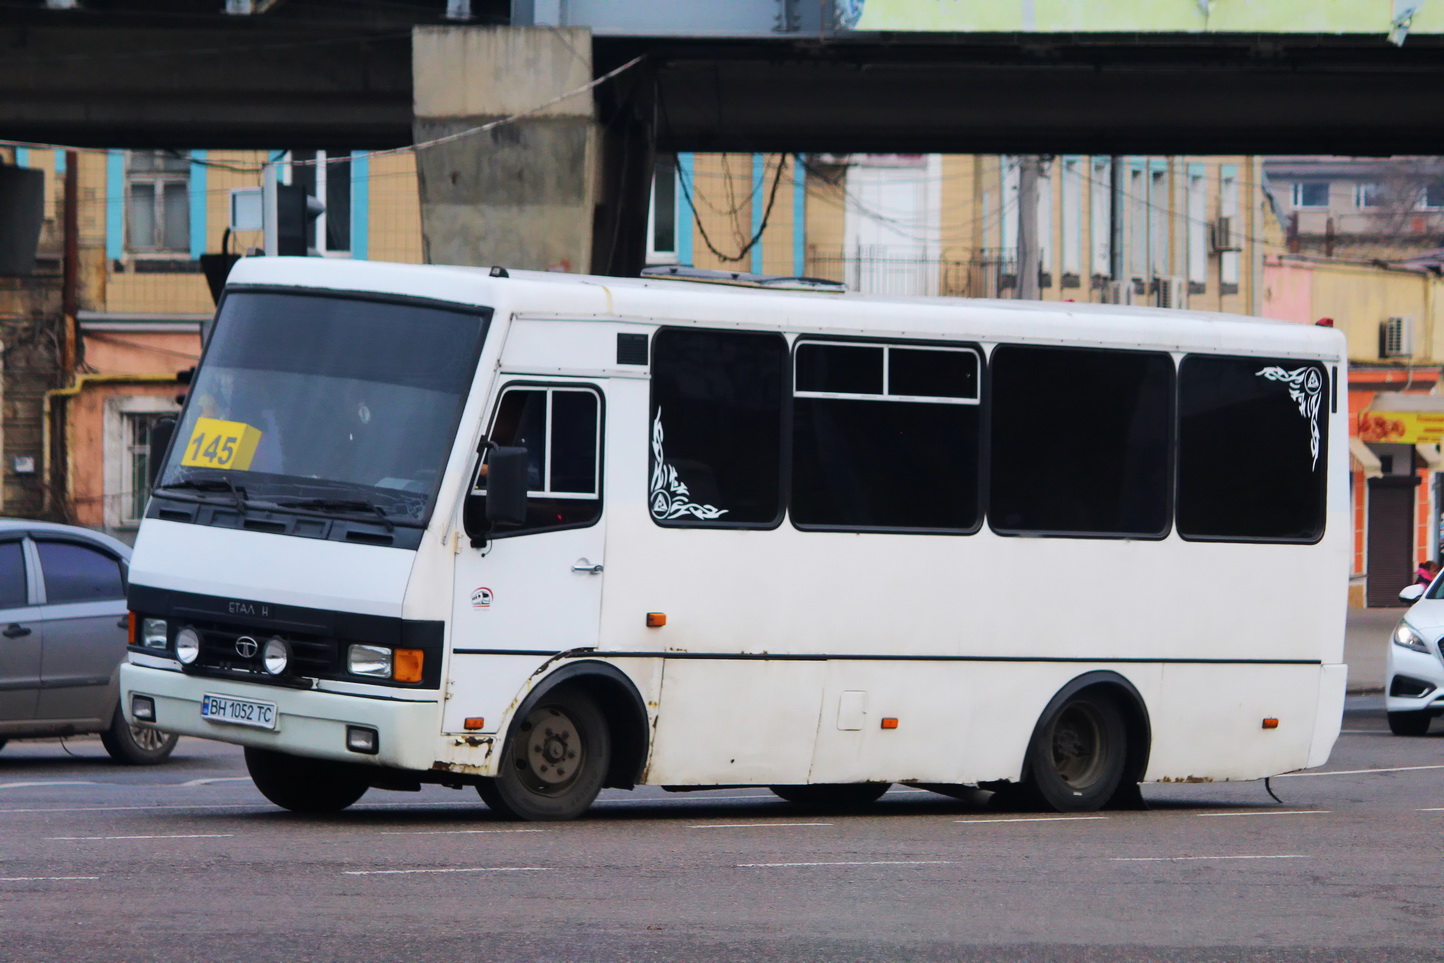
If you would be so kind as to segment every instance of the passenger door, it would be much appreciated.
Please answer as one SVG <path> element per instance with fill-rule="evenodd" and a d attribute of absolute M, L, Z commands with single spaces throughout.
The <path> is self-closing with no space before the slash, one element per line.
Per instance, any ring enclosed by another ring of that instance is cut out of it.
<path fill-rule="evenodd" d="M 525 523 L 486 533 L 486 478 L 479 474 L 465 503 L 462 540 L 455 566 L 451 673 L 452 691 L 444 713 L 444 730 L 462 732 L 467 718 L 487 720 L 479 731 L 496 731 L 502 713 L 538 664 L 554 653 L 597 645 L 602 592 L 605 536 L 602 491 L 602 429 L 604 392 L 597 384 L 551 378 L 545 382 L 512 381 L 500 391 L 487 437 L 498 445 L 525 448 L 528 454 L 528 497 Z M 518 652 L 515 660 L 497 660 L 496 653 Z M 468 536 L 486 542 L 480 546 L 468 545 Z"/>
<path fill-rule="evenodd" d="M 34 542 L 40 567 L 43 598 L 38 614 L 43 630 L 40 695 L 35 718 L 42 720 L 104 721 L 113 708 L 112 681 L 116 668 L 125 657 L 127 638 L 124 575 L 121 560 L 104 549 L 75 540 L 36 538 Z"/>
<path fill-rule="evenodd" d="M 42 635 L 36 609 L 32 604 L 25 541 L 22 534 L 17 533 L 0 541 L 0 723 L 30 721 L 34 719 L 40 683 Z"/>

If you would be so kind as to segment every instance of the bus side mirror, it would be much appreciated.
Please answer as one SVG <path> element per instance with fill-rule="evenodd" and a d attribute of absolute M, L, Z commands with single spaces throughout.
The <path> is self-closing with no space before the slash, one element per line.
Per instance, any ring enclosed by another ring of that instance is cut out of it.
<path fill-rule="evenodd" d="M 177 425 L 176 417 L 167 416 L 159 419 L 153 423 L 150 429 L 147 454 L 148 477 L 147 484 L 153 489 L 163 463 L 164 458 Z"/>
<path fill-rule="evenodd" d="M 1417 583 L 1408 586 L 1399 592 L 1398 597 L 1400 601 L 1408 603 L 1413 603 L 1422 597 L 1427 587 L 1422 584 Z"/>
<path fill-rule="evenodd" d="M 499 525 L 520 525 L 525 522 L 528 487 L 528 453 L 526 448 L 497 446 L 491 450 L 487 462 L 486 491 L 486 517 L 490 527 L 494 528 Z"/>

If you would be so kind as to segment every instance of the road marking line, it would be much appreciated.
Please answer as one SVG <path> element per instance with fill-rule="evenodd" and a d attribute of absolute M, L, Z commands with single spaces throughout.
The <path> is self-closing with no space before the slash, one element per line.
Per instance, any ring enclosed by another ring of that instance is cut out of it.
<path fill-rule="evenodd" d="M 545 831 L 540 829 L 499 829 L 497 830 L 457 830 L 435 831 L 385 831 L 378 834 L 383 835 L 440 835 L 463 834 L 497 834 L 520 833 L 539 833 Z"/>
<path fill-rule="evenodd" d="M 1421 812 L 1444 812 L 1444 808 L 1426 808 L 1415 810 Z"/>
<path fill-rule="evenodd" d="M 214 778 L 201 778 L 173 785 L 177 788 L 192 788 L 216 783 L 233 782 L 247 782 L 251 781 L 250 777 L 218 777 Z"/>
<path fill-rule="evenodd" d="M 973 819 L 958 819 L 953 821 L 957 823 L 1014 823 L 1063 821 L 1102 820 L 1109 818 L 1105 816 L 1052 816 L 1048 817 L 1020 817 Z"/>
<path fill-rule="evenodd" d="M 737 864 L 737 868 L 773 868 L 806 867 L 859 866 L 898 866 L 951 864 L 956 861 L 948 860 L 912 860 L 910 861 L 848 861 L 826 862 L 796 862 Z"/>
<path fill-rule="evenodd" d="M 1311 810 L 1313 811 L 1269 811 L 1245 812 L 1199 813 L 1193 814 L 1202 817 L 1233 817 L 1256 816 L 1302 815 L 1327 814 L 1332 811 Z"/>
<path fill-rule="evenodd" d="M 688 828 L 700 830 L 713 829 L 738 829 L 771 828 L 823 827 L 835 825 L 831 823 L 819 822 L 811 823 L 785 823 L 763 824 L 756 823 L 740 824 L 714 824 L 689 826 Z"/>
<path fill-rule="evenodd" d="M 0 877 L 0 882 L 39 881 L 68 881 L 91 880 L 98 880 L 102 877 L 94 876 L 59 876 L 57 877 Z"/>
<path fill-rule="evenodd" d="M 1239 855 L 1217 856 L 1184 856 L 1162 857 L 1112 857 L 1109 861 L 1185 861 L 1208 860 L 1254 860 L 1277 859 L 1311 858 L 1307 855 L 1295 854 L 1286 855 Z"/>
<path fill-rule="evenodd" d="M 107 784 L 90 781 L 67 781 L 36 781 L 5 783 L 0 784 L 0 790 L 36 787 L 59 786 L 103 786 Z"/>
<path fill-rule="evenodd" d="M 410 869 L 404 870 L 350 871 L 344 871 L 343 875 L 391 875 L 414 874 L 447 873 L 492 872 L 516 872 L 547 871 L 550 867 L 474 867 L 469 868 Z"/>
<path fill-rule="evenodd" d="M 48 840 L 57 841 L 82 841 L 115 840 L 166 839 L 195 839 L 218 838 L 230 838 L 235 834 L 179 834 L 175 835 L 139 835 L 105 836 L 65 837 L 47 837 Z"/>
<path fill-rule="evenodd" d="M 1356 774 L 1369 774 L 1444 769 L 1444 765 L 1427 765 L 1419 766 L 1355 770 L 1339 771 L 1309 772 L 1294 772 L 1280 774 L 1272 778 L 1311 777 Z"/>

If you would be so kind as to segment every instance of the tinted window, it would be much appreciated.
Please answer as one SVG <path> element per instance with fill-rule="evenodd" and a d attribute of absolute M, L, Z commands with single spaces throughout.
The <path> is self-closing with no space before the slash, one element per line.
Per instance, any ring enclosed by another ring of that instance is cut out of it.
<path fill-rule="evenodd" d="M 1321 537 L 1324 529 L 1328 376 L 1322 366 L 1298 361 L 1190 356 L 1181 363 L 1179 378 L 1179 450 L 1177 528 L 1182 536 L 1199 538 L 1313 541 Z"/>
<path fill-rule="evenodd" d="M 991 371 L 989 522 L 1001 533 L 1040 533 L 1162 537 L 1169 524 L 1169 446 L 1173 397 L 1173 364 L 1168 354 L 1001 345 L 993 352 Z"/>
<path fill-rule="evenodd" d="M 783 397 L 786 386 L 787 347 L 781 335 L 669 329 L 654 337 L 650 426 L 650 510 L 655 521 L 665 524 L 771 527 L 780 520 Z"/>
<path fill-rule="evenodd" d="M 979 409 L 977 398 L 979 356 L 973 350 L 904 348 L 895 346 L 842 346 L 799 343 L 794 408 L 791 516 L 799 528 L 973 530 L 979 522 Z M 850 387 L 871 383 L 876 399 L 851 397 Z M 835 377 L 834 361 L 843 361 L 848 378 Z M 921 396 L 933 397 L 932 403 L 911 399 Z"/>
<path fill-rule="evenodd" d="M 28 600 L 23 547 L 19 540 L 0 542 L 0 608 L 9 608 L 27 605 Z"/>
<path fill-rule="evenodd" d="M 601 509 L 599 475 L 599 396 L 590 389 L 547 387 L 520 387 L 504 389 L 488 437 L 499 446 L 525 448 L 528 456 L 528 487 L 527 520 L 521 527 L 496 531 L 497 536 L 535 530 L 589 524 L 599 519 Z M 485 476 L 479 477 L 466 507 L 467 532 L 480 535 L 485 529 Z"/>
<path fill-rule="evenodd" d="M 120 565 L 117 559 L 107 553 L 71 542 L 49 541 L 37 541 L 47 603 L 82 602 L 124 598 L 125 593 Z"/>

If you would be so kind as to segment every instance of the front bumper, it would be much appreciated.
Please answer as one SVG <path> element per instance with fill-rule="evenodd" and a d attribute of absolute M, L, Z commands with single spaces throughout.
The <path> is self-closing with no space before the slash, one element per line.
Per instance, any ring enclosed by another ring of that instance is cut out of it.
<path fill-rule="evenodd" d="M 155 726 L 170 732 L 311 757 L 417 771 L 431 768 L 440 725 L 440 707 L 437 699 L 398 699 L 293 689 L 235 681 L 191 676 L 173 669 L 127 664 L 120 668 L 121 705 L 131 722 L 131 695 L 143 695 L 155 701 Z M 270 703 L 277 706 L 276 728 L 264 729 L 203 719 L 199 708 L 205 694 Z M 347 726 L 365 726 L 378 732 L 377 753 L 357 753 L 346 747 Z"/>
<path fill-rule="evenodd" d="M 1428 711 L 1432 714 L 1444 714 L 1444 663 L 1437 654 L 1438 640 L 1428 637 L 1431 652 L 1419 652 L 1390 642 L 1387 659 L 1385 704 L 1388 712 Z M 1421 693 L 1409 695 L 1396 695 L 1392 693 L 1417 690 L 1416 682 L 1426 684 L 1430 689 Z"/>

